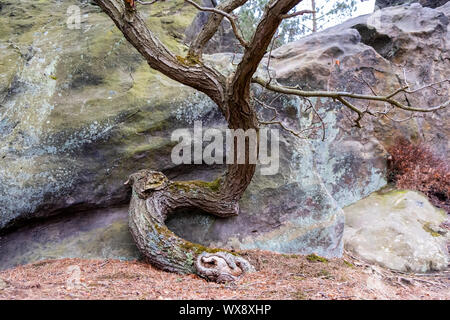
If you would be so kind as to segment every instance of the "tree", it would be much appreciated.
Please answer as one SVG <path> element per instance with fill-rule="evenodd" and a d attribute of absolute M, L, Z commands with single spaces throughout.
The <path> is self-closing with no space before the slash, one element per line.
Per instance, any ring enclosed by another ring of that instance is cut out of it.
<path fill-rule="evenodd" d="M 280 24 L 285 20 L 305 14 L 311 11 L 291 11 L 303 0 L 271 0 L 265 7 L 252 38 L 248 41 L 242 35 L 233 11 L 245 4 L 248 0 L 225 0 L 215 8 L 205 8 L 190 0 L 184 1 L 200 10 L 211 13 L 203 28 L 192 42 L 186 57 L 175 56 L 146 25 L 133 0 L 94 0 L 113 21 L 126 38 L 140 53 L 146 60 L 151 68 L 159 71 L 172 79 L 206 94 L 217 106 L 228 123 L 230 129 L 253 129 L 258 133 L 261 125 L 278 125 L 292 133 L 282 122 L 276 120 L 276 115 L 270 122 L 260 119 L 255 106 L 256 102 L 251 95 L 252 82 L 274 92 L 297 96 L 307 99 L 313 97 L 329 98 L 341 103 L 355 114 L 354 123 L 360 128 L 363 117 L 380 115 L 384 113 L 358 107 L 356 101 L 368 101 L 388 103 L 394 108 L 415 112 L 432 112 L 447 107 L 450 102 L 431 108 L 418 108 L 403 104 L 395 98 L 400 93 L 412 93 L 407 85 L 385 96 L 355 94 L 347 92 L 304 91 L 294 87 L 285 87 L 277 84 L 275 80 L 254 77 L 256 70 L 269 49 L 273 38 Z M 250 146 L 246 143 L 245 148 L 246 159 L 244 164 L 233 163 L 228 165 L 225 174 L 213 182 L 197 181 L 171 181 L 162 173 L 149 170 L 143 170 L 131 175 L 128 183 L 132 188 L 129 216 L 130 230 L 138 247 L 151 264 L 166 271 L 182 273 L 194 273 L 213 281 L 224 281 L 233 280 L 252 269 L 251 265 L 244 259 L 227 250 L 209 248 L 194 244 L 178 237 L 165 226 L 165 220 L 178 209 L 196 208 L 222 218 L 239 215 L 239 201 L 252 179 L 256 165 L 249 162 Z M 242 57 L 234 72 L 227 77 L 214 68 L 203 63 L 202 49 L 215 33 L 225 17 L 230 21 L 236 36 L 243 48 Z M 142 5 L 151 5 L 158 0 L 147 2 L 135 1 Z"/>

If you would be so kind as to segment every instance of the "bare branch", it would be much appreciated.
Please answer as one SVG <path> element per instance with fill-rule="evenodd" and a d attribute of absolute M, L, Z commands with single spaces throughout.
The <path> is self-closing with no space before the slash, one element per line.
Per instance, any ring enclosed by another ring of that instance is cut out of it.
<path fill-rule="evenodd" d="M 267 71 L 269 79 L 269 84 L 272 80 L 272 77 L 270 73 L 270 66 L 272 54 L 273 49 L 275 42 L 278 37 L 278 35 L 277 35 L 273 38 L 268 57 L 267 67 Z"/>
<path fill-rule="evenodd" d="M 397 123 L 405 122 L 417 117 L 414 113 L 412 114 L 410 114 L 412 115 L 408 117 L 403 119 L 395 119 L 391 117 L 387 114 L 384 114 L 383 116 L 390 120 L 394 122 L 399 122 Z"/>
<path fill-rule="evenodd" d="M 206 44 L 214 35 L 217 31 L 222 21 L 223 21 L 224 15 L 214 13 L 209 16 L 207 23 L 206 22 L 197 36 L 192 42 L 190 47 L 188 55 L 200 57 L 201 59 L 203 48 Z M 228 13 L 231 13 L 232 11 L 246 3 L 249 0 L 228 0 L 220 3 L 216 8 L 221 11 Z"/>
<path fill-rule="evenodd" d="M 365 78 L 362 74 L 361 78 L 362 80 L 367 86 L 371 91 L 374 94 L 372 95 L 378 96 L 377 92 L 374 89 L 370 84 Z"/>
<path fill-rule="evenodd" d="M 299 3 L 303 0 L 279 0 L 277 1 L 270 1 L 265 10 L 265 12 L 257 27 L 249 46 L 245 51 L 242 59 L 236 70 L 230 89 L 236 98 L 249 96 L 250 86 L 251 80 L 267 50 L 279 26 L 283 19 L 282 17 L 286 14 Z"/>
<path fill-rule="evenodd" d="M 322 141 L 325 141 L 326 135 L 326 130 L 325 123 L 312 102 L 307 98 L 302 98 L 305 99 L 310 105 L 310 106 L 313 110 L 316 116 L 318 117 L 322 127 Z"/>
<path fill-rule="evenodd" d="M 151 5 L 157 2 L 159 0 L 154 0 L 149 2 L 145 2 L 140 0 L 135 0 L 136 2 L 142 5 Z"/>
<path fill-rule="evenodd" d="M 364 112 L 356 107 L 345 99 L 339 96 L 335 98 L 337 100 L 343 104 L 345 106 L 353 111 L 358 114 L 358 118 L 355 121 L 356 125 L 358 128 L 362 128 L 362 126 L 360 122 L 362 119 L 364 115 Z"/>
<path fill-rule="evenodd" d="M 281 127 L 284 130 L 300 139 L 306 139 L 306 137 L 302 136 L 300 132 L 297 132 L 289 128 L 281 121 L 265 121 L 259 120 L 259 123 L 262 125 L 277 125 Z"/>
<path fill-rule="evenodd" d="M 255 97 L 253 99 L 258 103 L 264 108 L 270 110 L 274 113 L 274 115 L 271 120 L 272 121 L 278 118 L 279 114 L 277 109 L 276 108 L 269 105 L 260 100 Z"/>
<path fill-rule="evenodd" d="M 195 62 L 185 61 L 180 57 L 175 56 L 148 28 L 137 10 L 133 9 L 129 2 L 123 2 L 123 0 L 94 0 L 113 21 L 126 38 L 139 52 L 146 60 L 151 67 L 172 79 L 186 85 L 205 93 L 218 104 L 221 109 L 223 105 L 224 97 L 225 77 L 213 68 L 206 66 L 198 61 Z"/>
<path fill-rule="evenodd" d="M 252 98 L 264 108 L 270 110 L 274 113 L 273 117 L 269 121 L 265 121 L 258 118 L 258 122 L 263 125 L 267 125 L 274 124 L 278 125 L 284 130 L 292 134 L 297 137 L 302 139 L 307 138 L 301 135 L 302 133 L 307 131 L 316 129 L 315 124 L 320 123 L 322 127 L 322 141 L 324 141 L 326 135 L 325 124 L 322 118 L 317 111 L 313 104 L 308 98 L 304 98 L 310 105 L 314 113 L 318 118 L 319 122 L 312 123 L 311 126 L 298 132 L 293 130 L 289 128 L 280 120 L 275 120 L 279 118 L 279 114 L 277 109 L 268 104 L 267 104 L 255 97 Z M 272 102 L 279 97 L 277 96 Z"/>
<path fill-rule="evenodd" d="M 444 79 L 446 80 L 439 81 L 429 84 L 426 85 L 413 90 L 406 90 L 410 88 L 411 87 L 407 86 L 403 87 L 397 90 L 392 94 L 389 97 L 391 98 L 400 93 L 403 92 L 407 94 L 412 94 L 428 88 L 433 87 L 436 85 L 441 84 L 446 82 L 450 82 L 450 79 Z"/>

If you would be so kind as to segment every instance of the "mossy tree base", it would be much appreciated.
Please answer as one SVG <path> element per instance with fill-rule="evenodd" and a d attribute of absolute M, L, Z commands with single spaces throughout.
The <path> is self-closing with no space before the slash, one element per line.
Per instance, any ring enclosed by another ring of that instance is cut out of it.
<path fill-rule="evenodd" d="M 132 175 L 127 183 L 132 185 L 132 197 L 129 212 L 129 218 L 130 230 L 138 248 L 151 264 L 165 271 L 180 273 L 194 273 L 209 280 L 219 282 L 234 281 L 254 268 L 244 259 L 224 250 L 205 247 L 185 240 L 177 236 L 165 226 L 165 221 L 169 215 L 179 209 L 198 208 L 220 217 L 228 217 L 238 215 L 238 203 L 221 199 L 220 184 L 220 180 L 210 183 L 196 181 L 184 182 L 171 182 L 163 173 L 147 170 L 142 170 Z"/>

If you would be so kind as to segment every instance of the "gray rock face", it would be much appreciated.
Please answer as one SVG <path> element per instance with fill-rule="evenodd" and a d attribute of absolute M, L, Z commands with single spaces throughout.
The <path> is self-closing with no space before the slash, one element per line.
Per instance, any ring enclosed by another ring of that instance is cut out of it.
<path fill-rule="evenodd" d="M 164 171 L 171 179 L 213 179 L 223 171 L 222 166 L 175 166 L 170 159 L 172 130 L 179 128 L 192 128 L 194 120 L 202 120 L 204 127 L 224 128 L 225 122 L 213 103 L 203 95 L 172 81 L 152 70 L 127 43 L 108 18 L 95 7 L 86 5 L 81 9 L 86 15 L 80 29 L 70 30 L 65 23 L 68 4 L 57 1 L 35 3 L 31 0 L 20 2 L 20 10 L 14 7 L 12 1 L 3 1 L 0 25 L 0 230 L 28 223 L 33 219 L 127 204 L 130 191 L 122 185 L 130 173 L 146 168 Z M 384 147 L 398 134 L 428 141 L 443 153 L 448 152 L 448 126 L 445 112 L 396 124 L 387 119 L 364 122 L 364 130 L 355 129 L 342 107 L 328 101 L 316 100 L 316 107 L 323 112 L 326 129 L 325 142 L 320 135 L 310 140 L 300 140 L 283 132 L 281 138 L 280 172 L 274 176 L 256 175 L 241 202 L 241 213 L 238 217 L 222 220 L 195 212 L 178 214 L 167 224 L 179 235 L 202 244 L 240 248 L 258 248 L 290 253 L 315 253 L 325 256 L 340 256 L 345 216 L 340 208 L 354 203 L 385 185 L 386 157 Z M 448 18 L 443 12 L 427 8 L 401 7 L 385 11 L 393 25 L 368 25 L 368 16 L 287 45 L 273 52 L 271 67 L 280 83 L 293 84 L 312 89 L 348 90 L 360 93 L 389 92 L 402 85 L 404 73 L 414 87 L 449 78 L 448 37 Z M 147 22 L 171 49 L 181 55 L 185 49 L 176 39 L 183 35 L 197 12 L 180 1 L 158 2 L 146 15 Z M 301 99 L 281 96 L 273 103 L 280 111 L 281 118 L 298 131 L 310 123 L 312 111 Z M 409 102 L 422 107 L 431 106 L 448 99 L 448 84 L 444 84 L 437 99 L 433 89 L 424 90 Z M 216 54 L 207 59 L 230 71 L 233 54 Z M 275 97 L 255 86 L 255 94 L 270 102 Z M 403 118 L 403 113 L 392 113 L 393 118 Z M 385 41 L 392 45 L 392 51 L 386 48 Z M 339 59 L 340 69 L 333 62 Z"/>
<path fill-rule="evenodd" d="M 424 7 L 436 8 L 442 6 L 448 2 L 448 0 L 377 0 L 375 5 L 379 8 L 382 8 L 395 6 L 399 5 L 415 3 L 419 3 Z"/>
<path fill-rule="evenodd" d="M 435 209 L 424 196 L 416 192 L 394 190 L 385 192 L 377 192 L 345 209 L 346 225 L 344 240 L 346 249 L 368 261 L 394 270 L 411 272 L 426 272 L 446 269 L 449 261 L 447 243 L 450 238 L 447 231 L 439 226 L 446 220 L 447 215 L 444 211 Z"/>

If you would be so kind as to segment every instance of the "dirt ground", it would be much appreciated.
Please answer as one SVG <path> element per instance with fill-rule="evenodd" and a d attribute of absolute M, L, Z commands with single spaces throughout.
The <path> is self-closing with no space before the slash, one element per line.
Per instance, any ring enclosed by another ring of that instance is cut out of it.
<path fill-rule="evenodd" d="M 262 299 L 336 299 L 340 300 L 373 299 L 437 299 L 448 300 L 450 296 L 450 270 L 434 274 L 425 275 L 396 273 L 358 261 L 347 254 L 341 259 L 322 261 L 315 256 L 283 255 L 260 251 L 247 251 L 242 254 L 256 267 L 257 272 L 247 275 L 235 283 L 219 284 L 208 282 L 194 275 L 179 275 L 160 271 L 143 262 L 137 261 L 67 259 L 43 261 L 0 272 L 0 299 L 247 299 L 251 300 Z"/>

